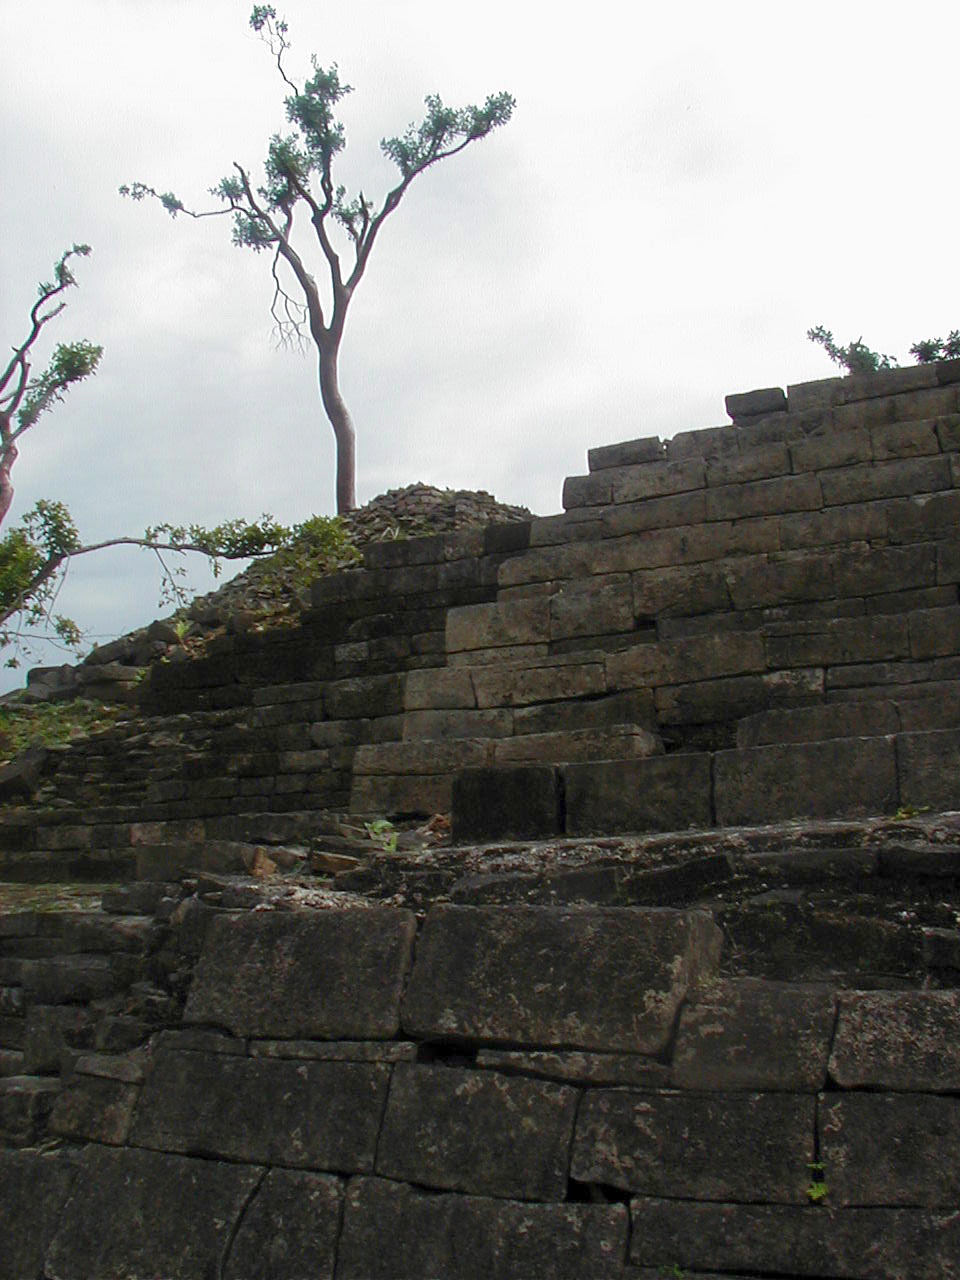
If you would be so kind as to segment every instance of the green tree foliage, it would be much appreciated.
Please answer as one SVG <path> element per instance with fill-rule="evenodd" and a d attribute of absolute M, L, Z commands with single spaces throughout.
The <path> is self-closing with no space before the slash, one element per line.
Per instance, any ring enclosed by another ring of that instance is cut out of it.
<path fill-rule="evenodd" d="M 862 342 L 862 338 L 842 347 L 835 342 L 832 332 L 820 325 L 807 331 L 807 336 L 810 341 L 822 346 L 833 361 L 851 374 L 867 374 L 898 367 L 898 362 L 893 357 L 875 352 Z M 910 353 L 918 364 L 960 358 L 960 330 L 952 330 L 945 341 L 939 338 L 922 340 L 911 346 Z"/>
<path fill-rule="evenodd" d="M 316 517 L 288 528 L 265 514 L 257 523 L 234 518 L 209 529 L 197 524 L 178 526 L 167 523 L 146 529 L 142 537 L 117 537 L 93 544 L 84 544 L 65 504 L 41 498 L 16 526 L 5 531 L 0 541 L 0 647 L 13 648 L 7 666 L 18 666 L 20 653 L 29 650 L 29 638 L 50 638 L 76 650 L 83 636 L 75 621 L 52 612 L 68 565 L 74 558 L 115 546 L 129 545 L 147 549 L 157 556 L 161 573 L 161 599 L 182 608 L 190 598 L 183 584 L 183 556 L 189 552 L 207 557 L 217 575 L 222 560 L 256 559 L 280 554 L 313 577 L 332 561 L 349 557 L 346 536 L 338 520 Z M 53 282 L 40 284 L 38 300 L 31 309 L 27 338 L 18 346 L 0 379 L 0 525 L 7 516 L 13 496 L 11 472 L 18 455 L 18 443 L 24 433 L 35 426 L 42 415 L 62 400 L 69 387 L 96 372 L 103 349 L 86 341 L 58 345 L 44 371 L 31 378 L 31 355 L 45 325 L 64 310 L 63 292 L 76 283 L 68 265 L 71 257 L 88 255 L 89 246 L 75 245 L 55 264 Z"/>
<path fill-rule="evenodd" d="M 249 26 L 266 42 L 289 93 L 284 106 L 293 132 L 270 139 L 259 186 L 240 163 L 210 191 L 223 207 L 201 212 L 188 209 L 178 196 L 137 181 L 119 189 L 135 201 L 153 197 L 172 216 L 206 217 L 227 214 L 232 220 L 235 245 L 270 254 L 274 288 L 271 310 L 282 340 L 302 341 L 306 329 L 317 351 L 320 396 L 337 441 L 337 509 L 341 512 L 355 508 L 355 430 L 339 388 L 338 359 L 348 307 L 384 221 L 396 209 L 413 180 L 432 166 L 455 155 L 509 121 L 516 103 L 504 92 L 489 96 L 481 107 L 448 108 L 436 94 L 425 98 L 425 117 L 402 134 L 381 140 L 381 151 L 397 167 L 400 177 L 378 205 L 361 191 L 352 196 L 334 179 L 333 164 L 347 142 L 344 128 L 337 116 L 338 105 L 353 89 L 342 81 L 336 63 L 324 68 L 314 57 L 312 74 L 298 86 L 285 69 L 288 27 L 271 5 L 254 5 Z M 293 241 L 295 213 L 302 207 L 306 211 L 329 286 L 329 303 L 323 302 L 315 279 Z M 350 258 L 345 266 L 331 233 L 335 226 L 346 236 Z M 296 291 L 283 281 L 292 276 Z"/>

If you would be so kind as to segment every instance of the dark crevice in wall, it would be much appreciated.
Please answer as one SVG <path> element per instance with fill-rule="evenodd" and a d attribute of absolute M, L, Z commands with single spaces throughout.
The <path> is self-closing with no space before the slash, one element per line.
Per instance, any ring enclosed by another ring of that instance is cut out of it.
<path fill-rule="evenodd" d="M 222 1280 L 237 1236 L 251 1204 L 259 1192 L 269 1171 L 264 1168 L 255 1184 L 250 1190 L 239 1210 L 227 1234 L 216 1269 L 215 1280 Z"/>
<path fill-rule="evenodd" d="M 416 1061 L 418 1064 L 441 1065 L 453 1067 L 468 1067 L 475 1066 L 479 1048 L 452 1041 L 431 1041 L 418 1044 Z"/>
<path fill-rule="evenodd" d="M 565 1199 L 569 1203 L 604 1204 L 614 1204 L 621 1203 L 629 1206 L 632 1192 L 607 1184 L 587 1182 L 580 1182 L 572 1177 L 568 1179 Z"/>

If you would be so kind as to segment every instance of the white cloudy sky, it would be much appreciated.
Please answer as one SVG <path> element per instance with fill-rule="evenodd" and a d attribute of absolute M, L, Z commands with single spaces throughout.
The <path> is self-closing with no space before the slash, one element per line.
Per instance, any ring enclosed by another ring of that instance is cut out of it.
<path fill-rule="evenodd" d="M 394 176 L 376 144 L 418 117 L 428 91 L 457 106 L 508 88 L 519 104 L 512 124 L 420 179 L 386 227 L 353 303 L 342 354 L 342 386 L 359 430 L 359 501 L 412 481 L 486 490 L 545 514 L 558 510 L 563 476 L 583 472 L 588 446 L 724 422 L 723 394 L 832 374 L 828 360 L 803 337 L 814 323 L 906 359 L 911 342 L 958 327 L 956 69 L 960 14 L 955 0 L 931 0 L 920 9 L 849 0 L 784 3 L 595 0 L 583 6 L 500 0 L 467 6 L 444 0 L 277 0 L 291 27 L 290 73 L 301 79 L 313 51 L 356 88 L 341 112 L 350 141 L 339 171 L 348 187 L 381 196 Z M 198 206 L 235 160 L 256 167 L 271 133 L 284 128 L 283 89 L 267 51 L 247 27 L 250 0 L 0 0 L 3 26 L 0 330 L 4 344 L 20 341 L 37 282 L 72 241 L 94 246 L 50 341 L 87 337 L 106 346 L 102 370 L 23 441 L 13 519 L 42 495 L 66 501 L 87 541 L 169 520 L 206 522 L 267 511 L 288 522 L 333 510 L 333 440 L 318 403 L 312 358 L 276 350 L 270 332 L 268 259 L 231 247 L 227 219 L 195 223 L 118 197 L 120 183 L 141 179 Z M 125 551 L 75 565 L 60 606 L 104 640 L 156 615 L 157 581 L 146 552 Z"/>

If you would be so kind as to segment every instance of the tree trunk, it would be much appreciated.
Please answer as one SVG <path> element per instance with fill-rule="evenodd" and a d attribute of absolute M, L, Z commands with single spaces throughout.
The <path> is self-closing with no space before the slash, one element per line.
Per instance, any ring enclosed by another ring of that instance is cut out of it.
<path fill-rule="evenodd" d="M 337 362 L 338 352 L 335 346 L 331 352 L 319 354 L 319 382 L 322 402 L 335 434 L 337 459 L 336 490 L 338 515 L 356 509 L 356 438 L 354 426 L 339 389 Z"/>
<path fill-rule="evenodd" d="M 2 524 L 8 513 L 14 496 L 14 488 L 12 482 L 12 468 L 18 456 L 18 451 L 15 445 L 11 442 L 5 445 L 0 456 L 0 524 Z"/>

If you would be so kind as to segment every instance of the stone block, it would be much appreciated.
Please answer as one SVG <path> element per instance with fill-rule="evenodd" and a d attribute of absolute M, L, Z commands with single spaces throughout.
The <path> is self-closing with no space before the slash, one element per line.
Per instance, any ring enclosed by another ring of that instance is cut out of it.
<path fill-rule="evenodd" d="M 459 843 L 491 840 L 548 838 L 563 832 L 560 781 L 556 768 L 541 766 L 508 766 L 464 770 L 454 779 L 452 791 L 452 814 L 454 839 Z"/>
<path fill-rule="evenodd" d="M 631 502 L 703 488 L 705 484 L 705 473 L 703 461 L 692 458 L 674 461 L 665 461 L 630 467 L 624 467 L 599 474 L 609 476 L 612 484 L 611 500 L 616 504 Z"/>
<path fill-rule="evenodd" d="M 765 644 L 768 665 L 774 669 L 813 666 L 837 666 L 910 657 L 910 641 L 907 617 L 875 615 L 862 618 L 815 619 L 808 622 L 790 623 L 770 623 L 765 628 Z"/>
<path fill-rule="evenodd" d="M 634 725 L 613 725 L 598 729 L 583 729 L 519 735 L 499 741 L 493 745 L 493 762 L 498 766 L 514 764 L 555 763 L 594 760 L 608 760 L 644 758 L 663 753 L 663 744 L 658 735 Z"/>
<path fill-rule="evenodd" d="M 637 645 L 630 649 L 606 656 L 607 687 L 612 690 L 639 686 L 648 687 L 766 671 L 767 664 L 763 638 L 759 632 L 720 632 L 684 639 Z"/>
<path fill-rule="evenodd" d="M 377 1152 L 376 1171 L 383 1176 L 430 1187 L 516 1199 L 560 1201 L 565 1197 L 568 1173 L 568 1156 L 579 1093 L 571 1087 L 488 1072 L 465 1071 L 452 1068 L 401 1064 L 394 1068 Z"/>
<path fill-rule="evenodd" d="M 602 471 L 598 473 L 581 476 L 567 477 L 564 481 L 562 491 L 562 505 L 565 511 L 607 505 L 611 500 L 611 472 Z"/>
<path fill-rule="evenodd" d="M 217 919 L 209 932 L 183 1014 L 186 1022 L 217 1024 L 240 1036 L 337 1039 L 391 1039 L 397 1032 L 399 999 L 411 957 L 416 918 L 407 911 L 375 907 L 298 914 L 258 913 Z"/>
<path fill-rule="evenodd" d="M 918 807 L 927 805 L 936 812 L 960 808 L 960 729 L 946 729 L 926 732 L 902 733 L 896 736 L 897 770 L 901 801 Z"/>
<path fill-rule="evenodd" d="M 350 789 L 349 810 L 352 814 L 378 819 L 385 817 L 396 818 L 427 817 L 439 813 L 450 813 L 452 805 L 453 774 L 430 775 L 412 775 L 355 775 Z"/>
<path fill-rule="evenodd" d="M 597 579 L 567 585 L 550 597 L 550 640 L 554 641 L 577 637 L 631 632 L 634 626 L 633 601 L 629 576 L 624 574 L 607 579 Z"/>
<path fill-rule="evenodd" d="M 82 1006 L 68 1004 L 53 1006 L 32 1004 L 27 1013 L 24 1038 L 25 1070 L 30 1074 L 59 1071 L 64 1063 L 75 1058 L 82 1049 L 93 1047 L 93 1021 L 90 1011 Z"/>
<path fill-rule="evenodd" d="M 960 651 L 960 607 L 954 605 L 949 607 L 913 611 L 909 619 L 910 643 L 910 656 L 919 659 L 957 655 Z"/>
<path fill-rule="evenodd" d="M 631 576 L 635 617 L 644 618 L 682 617 L 729 609 L 732 603 L 724 568 L 712 564 L 637 572 Z"/>
<path fill-rule="evenodd" d="M 422 929 L 414 971 L 404 999 L 403 1024 L 410 1034 L 427 1038 L 454 1038 L 546 1048 L 561 1047 L 655 1055 L 667 1045 L 677 1008 L 692 983 L 716 970 L 721 935 L 707 916 L 694 912 L 625 908 L 433 907 Z"/>
<path fill-rule="evenodd" d="M 176 1153 L 203 1152 L 227 1159 L 349 1173 L 371 1172 L 390 1071 L 388 1064 L 252 1058 L 161 1049 L 145 1084 L 132 1126 L 131 1145 Z"/>
<path fill-rule="evenodd" d="M 51 1280 L 75 1280 L 79 1277 L 162 1277 L 166 1280 L 194 1280 L 198 1277 L 215 1275 L 246 1203 L 264 1173 L 261 1169 L 137 1150 L 107 1148 L 90 1145 L 81 1154 L 72 1196 L 66 1203 L 46 1257 L 44 1273 Z"/>
<path fill-rule="evenodd" d="M 656 731 L 656 716 L 651 692 L 647 690 L 630 690 L 625 692 L 566 702 L 556 702 L 517 708 L 513 711 L 513 732 L 519 735 L 584 729 L 622 724 L 639 725 L 651 731 Z"/>
<path fill-rule="evenodd" d="M 950 385 L 915 390 L 905 394 L 898 394 L 895 401 L 895 414 L 899 423 L 911 423 L 917 420 L 934 418 L 955 413 L 958 407 L 957 387 Z"/>
<path fill-rule="evenodd" d="M 708 488 L 759 481 L 788 474 L 791 470 L 790 456 L 787 445 L 782 442 L 778 442 L 741 450 L 739 454 L 708 461 L 705 478 Z"/>
<path fill-rule="evenodd" d="M 866 702 L 837 703 L 794 708 L 775 708 L 744 718 L 737 725 L 737 748 L 743 748 L 797 742 L 811 742 L 835 738 L 883 736 L 896 733 L 901 725 L 896 703 L 878 700 Z"/>
<path fill-rule="evenodd" d="M 473 679 L 478 705 L 481 709 L 525 706 L 537 703 L 601 695 L 607 691 L 603 661 L 600 655 L 576 656 L 570 662 L 546 659 L 542 664 L 511 667 L 492 665 L 474 670 Z"/>
<path fill-rule="evenodd" d="M 324 689 L 323 702 L 326 718 L 333 720 L 387 716 L 401 713 L 404 709 L 404 676 L 387 674 L 328 682 Z"/>
<path fill-rule="evenodd" d="M 960 991 L 932 991 L 916 992 L 850 992 L 841 994 L 837 1026 L 829 1066 L 831 1079 L 843 1089 L 864 1088 L 926 1092 L 960 1091 Z"/>
<path fill-rule="evenodd" d="M 30 1002 L 47 1005 L 85 1003 L 114 994 L 118 987 L 117 979 L 108 957 L 101 955 L 70 955 L 24 960 L 22 968 L 22 980 L 25 993 Z"/>
<path fill-rule="evenodd" d="M 706 518 L 706 499 L 704 490 L 698 489 L 677 494 L 609 506 L 603 509 L 600 517 L 603 538 L 617 538 L 644 531 L 702 523 Z"/>
<path fill-rule="evenodd" d="M 777 386 L 741 393 L 730 394 L 725 397 L 725 410 L 735 422 L 740 418 L 758 416 L 787 411 L 787 398 L 783 390 Z"/>
<path fill-rule="evenodd" d="M 514 712 L 508 708 L 486 708 L 482 710 L 458 709 L 409 711 L 404 715 L 402 729 L 402 738 L 405 743 L 412 743 L 423 739 L 446 742 L 450 740 L 486 738 L 503 738 L 511 735 L 514 730 Z"/>
<path fill-rule="evenodd" d="M 435 709 L 476 708 L 476 699 L 469 671 L 444 668 L 431 668 L 409 672 L 406 679 L 404 711 Z"/>
<path fill-rule="evenodd" d="M 895 418 L 895 403 L 892 397 L 882 396 L 878 390 L 870 399 L 855 399 L 833 407 L 833 419 L 837 428 L 842 431 L 860 428 L 868 428 L 874 425 L 892 423 Z"/>
<path fill-rule="evenodd" d="M 549 638 L 549 603 L 540 597 L 495 603 L 470 605 L 450 610 L 447 617 L 446 632 L 447 651 L 451 653 L 463 651 L 547 642 Z M 538 552 L 530 556 L 541 556 L 546 553 Z"/>
<path fill-rule="evenodd" d="M 480 768 L 493 762 L 493 744 L 484 739 L 463 737 L 446 741 L 422 740 L 375 744 L 359 747 L 354 758 L 354 774 L 384 774 L 389 775 L 418 774 L 429 775 L 455 771 L 467 768 Z"/>
<path fill-rule="evenodd" d="M 955 1097 L 913 1093 L 850 1093 L 821 1094 L 818 1109 L 819 1154 L 832 1205 L 866 1205 L 942 1207 L 956 1209 L 958 1180 L 960 1176 L 960 1107 Z"/>
<path fill-rule="evenodd" d="M 780 518 L 780 544 L 784 552 L 805 548 L 816 550 L 838 544 L 876 539 L 885 540 L 891 537 L 892 501 L 883 500 L 870 503 L 834 506 L 818 511 L 789 513 Z M 911 541 L 910 537 L 903 536 L 898 541 Z"/>
<path fill-rule="evenodd" d="M 874 460 L 881 461 L 894 458 L 916 457 L 940 453 L 940 445 L 934 421 L 907 421 L 901 420 L 894 424 L 873 427 L 870 431 Z"/>
<path fill-rule="evenodd" d="M 76 1175 L 76 1159 L 66 1152 L 44 1153 L 0 1149 L 0 1238 L 4 1242 L 0 1254 L 0 1280 L 30 1280 L 42 1274 L 44 1257 Z"/>
<path fill-rule="evenodd" d="M 658 1088 L 668 1085 L 669 1068 L 662 1063 L 628 1054 L 595 1053 L 572 1050 L 561 1051 L 492 1049 L 480 1049 L 476 1060 L 478 1068 L 513 1072 L 576 1084 L 605 1085 L 625 1085 L 642 1088 Z"/>
<path fill-rule="evenodd" d="M 808 1165 L 813 1159 L 815 1097 L 782 1093 L 691 1093 L 596 1090 L 586 1093 L 578 1115 L 572 1155 L 572 1176 L 581 1182 L 606 1184 L 647 1195 L 696 1200 L 740 1200 L 804 1204 L 810 1179 Z"/>
<path fill-rule="evenodd" d="M 382 1179 L 357 1178 L 348 1186 L 337 1270 L 338 1280 L 422 1280 L 426 1277 L 455 1277 L 459 1280 L 517 1280 L 521 1277 L 549 1276 L 553 1280 L 619 1280 L 627 1247 L 627 1211 L 624 1205 L 536 1204 L 473 1196 L 422 1193 L 411 1187 Z"/>
<path fill-rule="evenodd" d="M 836 998 L 830 990 L 772 983 L 754 979 L 739 979 L 706 986 L 682 1009 L 673 1059 L 671 1083 L 676 1088 L 708 1090 L 773 1090 L 787 1092 L 817 1092 L 826 1082 L 827 1062 L 836 1010 Z"/>
<path fill-rule="evenodd" d="M 590 472 L 663 460 L 665 446 L 658 437 L 647 437 L 611 445 L 588 449 L 588 467 Z"/>
<path fill-rule="evenodd" d="M 813 474 L 781 476 L 769 479 L 739 484 L 729 484 L 707 490 L 706 499 L 706 517 L 708 521 L 740 520 L 749 517 L 781 514 L 794 511 L 819 510 L 823 504 L 819 481 Z"/>
<path fill-rule="evenodd" d="M 886 461 L 867 466 L 863 465 L 823 473 L 820 478 L 824 506 L 867 502 L 889 497 L 931 493 L 951 488 L 952 482 L 948 457 L 942 455 L 938 457 Z"/>
<path fill-rule="evenodd" d="M 893 738 L 836 739 L 817 743 L 796 743 L 717 752 L 713 763 L 717 825 L 732 826 L 782 821 L 803 817 L 822 818 L 893 813 L 900 804 Z"/>
<path fill-rule="evenodd" d="M 303 1171 L 271 1169 L 245 1209 L 222 1270 L 223 1280 L 277 1280 L 280 1276 L 292 1280 L 333 1280 L 342 1198 L 342 1185 L 331 1176 Z"/>
<path fill-rule="evenodd" d="M 870 433 L 866 429 L 842 432 L 829 432 L 791 441 L 789 446 L 792 468 L 795 473 L 814 472 L 855 465 L 873 460 L 873 444 Z"/>
<path fill-rule="evenodd" d="M 608 761 L 564 765 L 562 772 L 565 794 L 566 830 L 568 835 L 605 835 L 617 832 L 682 830 L 688 827 L 704 827 L 712 825 L 711 757 L 705 753 L 677 753 L 640 760 Z"/>
<path fill-rule="evenodd" d="M 55 1103 L 49 1119 L 49 1132 L 65 1137 L 117 1146 L 123 1145 L 127 1140 L 134 1109 L 140 1092 L 137 1085 L 93 1076 L 75 1074 L 67 1081 Z"/>
<path fill-rule="evenodd" d="M 797 1206 L 721 1203 L 697 1203 L 644 1196 L 631 1201 L 631 1261 L 646 1267 L 675 1267 L 698 1274 L 720 1268 L 725 1276 L 733 1272 L 847 1280 L 862 1280 L 866 1277 L 908 1277 L 912 1280 L 942 1280 L 954 1273 L 954 1259 L 960 1255 L 960 1221 L 955 1213 L 938 1213 L 914 1209 L 858 1208 L 833 1209 L 826 1205 Z"/>

